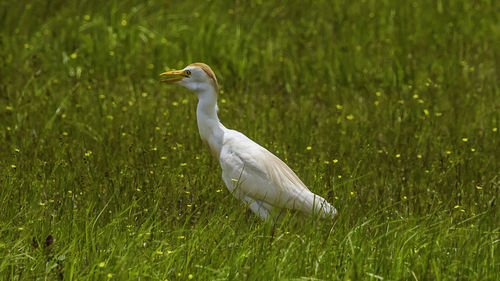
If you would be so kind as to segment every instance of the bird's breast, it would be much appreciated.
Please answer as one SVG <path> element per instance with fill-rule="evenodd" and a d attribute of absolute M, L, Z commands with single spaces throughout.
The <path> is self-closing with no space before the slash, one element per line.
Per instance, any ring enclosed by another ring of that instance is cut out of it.
<path fill-rule="evenodd" d="M 212 144 L 206 139 L 204 139 L 202 138 L 203 143 L 205 144 L 214 158 L 218 161 L 219 161 L 220 157 L 220 150 L 219 150 Z"/>

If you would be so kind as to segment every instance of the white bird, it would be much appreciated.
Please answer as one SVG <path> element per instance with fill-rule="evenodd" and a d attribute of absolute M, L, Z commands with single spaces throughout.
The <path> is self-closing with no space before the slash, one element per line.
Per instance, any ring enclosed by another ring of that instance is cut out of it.
<path fill-rule="evenodd" d="M 197 122 L 201 139 L 206 143 L 212 154 L 219 162 L 222 169 L 222 178 L 230 192 L 237 198 L 245 202 L 251 210 L 263 220 L 270 217 L 278 220 L 282 218 L 285 213 L 286 209 L 295 210 L 307 215 L 319 215 L 324 218 L 333 218 L 338 211 L 322 197 L 311 192 L 298 177 L 286 164 L 273 154 L 238 131 L 227 129 L 219 120 L 217 113 L 217 99 L 219 90 L 216 76 L 209 66 L 203 63 L 193 63 L 181 70 L 170 71 L 159 74 L 166 79 L 161 81 L 169 83 L 175 82 L 194 92 L 198 96 L 197 115 Z"/>

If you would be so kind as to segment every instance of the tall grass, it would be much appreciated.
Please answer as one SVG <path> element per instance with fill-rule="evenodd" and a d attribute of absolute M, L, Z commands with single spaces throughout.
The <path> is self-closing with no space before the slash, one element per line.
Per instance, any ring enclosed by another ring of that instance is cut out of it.
<path fill-rule="evenodd" d="M 500 280 L 499 240 L 500 100 L 500 4 L 496 1 L 289 1 L 283 4 L 272 1 L 141 1 L 5 1 L 0 4 L 0 279 L 7 280 L 129 280 Z M 340 211 L 336 221 L 312 221 L 291 215 L 280 225 L 260 221 L 228 193 L 220 177 L 221 170 L 199 140 L 195 117 L 196 96 L 179 87 L 158 84 L 158 73 L 198 61 L 206 62 L 215 70 L 220 84 L 219 115 L 225 126 L 241 131 L 286 161 L 313 191 L 328 199 Z"/>

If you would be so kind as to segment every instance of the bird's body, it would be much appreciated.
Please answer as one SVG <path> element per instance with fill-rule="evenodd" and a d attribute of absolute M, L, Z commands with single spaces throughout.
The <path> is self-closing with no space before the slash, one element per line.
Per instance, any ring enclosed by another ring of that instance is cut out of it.
<path fill-rule="evenodd" d="M 285 209 L 295 210 L 307 215 L 318 214 L 323 217 L 334 217 L 337 210 L 323 198 L 311 192 L 298 177 L 286 164 L 273 154 L 238 131 L 228 129 L 223 126 L 217 115 L 217 97 L 218 87 L 214 72 L 207 65 L 200 63 L 188 65 L 184 70 L 165 72 L 160 75 L 169 77 L 163 82 L 176 82 L 195 92 L 199 100 L 197 108 L 197 121 L 201 139 L 206 143 L 212 154 L 219 162 L 222 169 L 222 177 L 229 191 L 237 198 L 245 202 L 254 213 L 264 220 L 270 217 L 276 218 L 280 217 Z"/>

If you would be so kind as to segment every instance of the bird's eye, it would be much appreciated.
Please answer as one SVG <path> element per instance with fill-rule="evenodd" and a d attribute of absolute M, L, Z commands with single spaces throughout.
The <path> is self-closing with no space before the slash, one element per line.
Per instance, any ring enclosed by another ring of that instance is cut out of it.
<path fill-rule="evenodd" d="M 190 70 L 186 70 L 185 72 L 187 75 L 191 75 L 191 71 Z"/>

